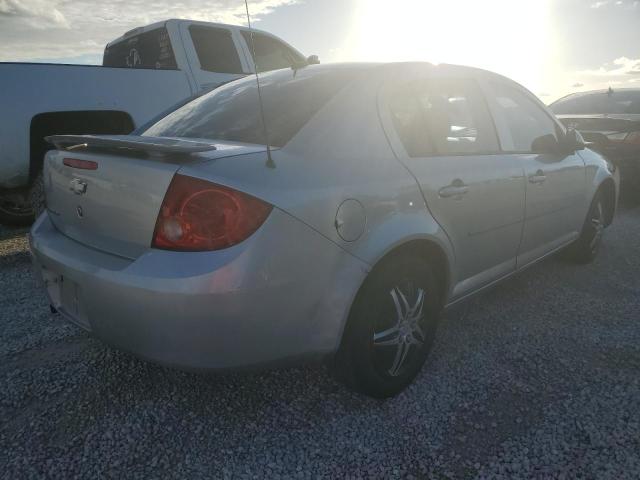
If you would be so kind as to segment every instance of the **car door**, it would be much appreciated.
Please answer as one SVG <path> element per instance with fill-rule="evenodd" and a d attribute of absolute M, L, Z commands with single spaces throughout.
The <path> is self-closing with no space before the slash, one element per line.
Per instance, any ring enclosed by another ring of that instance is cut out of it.
<path fill-rule="evenodd" d="M 495 129 L 480 88 L 472 78 L 425 78 L 396 86 L 388 95 L 390 121 L 394 135 L 390 135 L 390 140 L 399 157 L 419 182 L 429 210 L 450 238 L 455 254 L 453 300 L 515 271 L 516 257 L 522 231 L 525 197 L 524 172 L 521 164 L 500 153 Z"/>
<path fill-rule="evenodd" d="M 526 193 L 525 223 L 518 258 L 518 267 L 522 267 L 577 238 L 583 223 L 583 210 L 585 190 L 585 166 L 583 160 L 576 152 L 566 153 L 535 153 L 533 141 L 546 135 L 554 136 L 557 143 L 564 132 L 559 124 L 534 96 L 515 84 L 499 81 L 488 81 L 485 85 L 488 91 L 487 97 L 493 112 L 503 149 L 524 166 L 526 179 Z"/>
<path fill-rule="evenodd" d="M 251 70 L 239 53 L 241 49 L 240 39 L 236 37 L 231 29 L 220 27 L 213 27 L 205 24 L 195 23 L 182 23 L 181 28 L 181 35 L 192 73 L 198 85 L 199 92 L 206 92 L 222 84 L 247 75 Z"/>

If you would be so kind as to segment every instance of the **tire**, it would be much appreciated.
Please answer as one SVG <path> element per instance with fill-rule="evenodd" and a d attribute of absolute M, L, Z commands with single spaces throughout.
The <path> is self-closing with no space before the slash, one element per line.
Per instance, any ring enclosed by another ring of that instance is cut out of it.
<path fill-rule="evenodd" d="M 591 204 L 580 236 L 569 248 L 567 252 L 567 258 L 575 263 L 582 264 L 587 264 L 592 262 L 597 256 L 600 250 L 603 234 L 605 227 L 605 207 L 602 193 L 599 190 L 594 197 Z"/>
<path fill-rule="evenodd" d="M 38 218 L 39 215 L 46 209 L 44 189 L 43 173 L 41 171 L 35 179 L 29 191 L 29 202 L 34 213 L 34 218 Z"/>
<path fill-rule="evenodd" d="M 27 202 L 17 204 L 15 198 L 0 198 L 0 224 L 11 226 L 28 226 L 33 222 L 34 218 L 33 210 Z"/>
<path fill-rule="evenodd" d="M 338 379 L 354 390 L 376 398 L 386 398 L 394 396 L 407 387 L 420 371 L 431 349 L 434 340 L 441 308 L 441 297 L 437 280 L 432 268 L 420 257 L 404 255 L 391 257 L 371 272 L 359 292 L 350 313 L 341 346 L 335 360 L 334 371 Z"/>

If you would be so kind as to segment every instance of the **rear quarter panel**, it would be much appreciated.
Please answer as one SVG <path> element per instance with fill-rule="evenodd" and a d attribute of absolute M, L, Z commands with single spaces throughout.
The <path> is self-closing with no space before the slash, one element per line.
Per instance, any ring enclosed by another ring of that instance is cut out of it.
<path fill-rule="evenodd" d="M 453 264 L 452 251 L 445 233 L 427 211 L 424 200 L 415 179 L 396 158 L 389 145 L 378 116 L 377 95 L 381 81 L 374 77 L 348 86 L 328 104 L 283 148 L 272 152 L 276 168 L 267 168 L 264 153 L 225 158 L 181 168 L 181 173 L 202 177 L 250 193 L 275 205 L 306 224 L 353 255 L 372 266 L 393 249 L 411 240 L 428 239 L 439 245 Z M 336 229 L 336 216 L 340 205 L 347 199 L 354 199 L 362 205 L 363 216 L 355 220 L 362 223 L 360 235 L 353 241 L 344 240 Z"/>

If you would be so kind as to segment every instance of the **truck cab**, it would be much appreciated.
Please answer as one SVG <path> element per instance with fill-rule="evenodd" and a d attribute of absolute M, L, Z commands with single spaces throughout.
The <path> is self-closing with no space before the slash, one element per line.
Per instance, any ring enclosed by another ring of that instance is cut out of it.
<path fill-rule="evenodd" d="M 197 21 L 172 19 L 131 30 L 108 44 L 105 49 L 103 60 L 103 67 L 181 70 L 188 73 L 190 85 L 194 93 L 207 91 L 221 84 L 255 72 L 255 64 L 259 72 L 288 68 L 294 65 L 306 64 L 309 60 L 282 39 L 263 31 L 253 30 L 244 27 Z M 253 53 L 254 47 L 256 56 L 254 64 Z"/>

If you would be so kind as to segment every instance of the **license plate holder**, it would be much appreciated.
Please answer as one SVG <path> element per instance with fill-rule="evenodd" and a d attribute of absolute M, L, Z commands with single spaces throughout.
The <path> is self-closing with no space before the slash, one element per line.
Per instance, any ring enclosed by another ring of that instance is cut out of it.
<path fill-rule="evenodd" d="M 43 268 L 42 275 L 50 301 L 54 308 L 74 323 L 87 330 L 90 330 L 90 326 L 86 312 L 83 298 L 82 289 L 80 285 L 67 277 L 45 268 Z"/>

